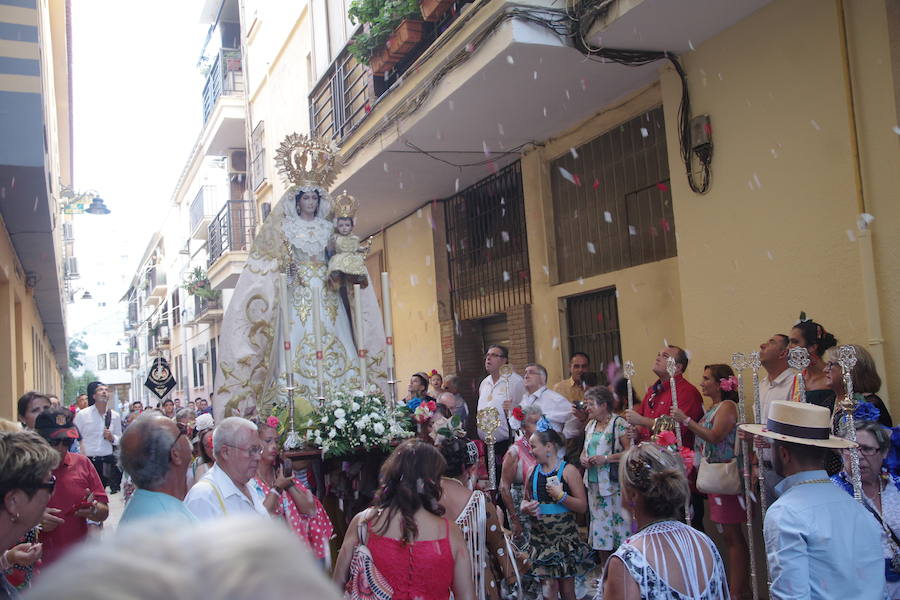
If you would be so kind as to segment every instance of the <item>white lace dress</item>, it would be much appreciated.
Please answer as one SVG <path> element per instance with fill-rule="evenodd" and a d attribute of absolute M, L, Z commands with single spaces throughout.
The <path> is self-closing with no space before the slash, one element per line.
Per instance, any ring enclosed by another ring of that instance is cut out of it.
<path fill-rule="evenodd" d="M 724 564 L 720 555 L 709 537 L 685 524 L 677 521 L 665 521 L 652 524 L 626 540 L 613 555 L 621 560 L 631 578 L 638 584 L 642 600 L 729 600 L 729 595 Z M 602 600 L 602 589 L 608 573 L 604 570 L 595 600 Z"/>

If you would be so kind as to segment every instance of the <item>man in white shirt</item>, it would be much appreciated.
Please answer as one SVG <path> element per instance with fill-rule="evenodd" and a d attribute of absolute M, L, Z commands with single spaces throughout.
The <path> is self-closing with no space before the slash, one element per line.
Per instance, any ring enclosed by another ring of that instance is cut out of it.
<path fill-rule="evenodd" d="M 524 382 L 521 376 L 514 372 L 509 375 L 508 379 L 500 376 L 500 368 L 508 363 L 508 350 L 505 346 L 497 345 L 490 345 L 487 350 L 485 357 L 485 369 L 488 373 L 479 386 L 478 412 L 490 406 L 496 408 L 500 414 L 500 425 L 494 433 L 495 447 L 495 453 L 498 461 L 502 460 L 503 455 L 511 442 L 510 432 L 507 417 L 512 408 L 518 405 L 525 392 Z M 485 440 L 485 432 L 479 429 L 479 436 Z"/>
<path fill-rule="evenodd" d="M 255 475 L 263 449 L 255 423 L 239 417 L 230 417 L 223 420 L 215 429 L 213 435 L 213 452 L 217 463 L 190 489 L 184 501 L 185 506 L 200 520 L 212 519 L 226 515 L 246 513 L 269 516 L 263 504 L 264 497 L 248 483 Z"/>
<path fill-rule="evenodd" d="M 76 414 L 74 422 L 81 435 L 80 452 L 91 460 L 104 486 L 109 487 L 111 495 L 119 492 L 122 474 L 118 467 L 115 451 L 122 434 L 122 424 L 120 415 L 108 407 L 109 395 L 108 387 L 101 382 L 95 381 L 88 384 L 87 393 L 89 406 Z"/>
<path fill-rule="evenodd" d="M 567 437 L 578 434 L 578 427 L 566 426 L 569 421 L 573 419 L 572 405 L 566 397 L 552 390 L 547 387 L 547 370 L 541 365 L 533 363 L 526 365 L 524 371 L 524 384 L 526 392 L 523 396 L 520 404 L 523 409 L 536 404 L 555 430 L 562 436 Z M 564 435 L 567 428 L 569 436 Z"/>
<path fill-rule="evenodd" d="M 761 365 L 767 373 L 760 380 L 760 410 L 762 423 L 767 422 L 768 408 L 772 401 L 789 401 L 793 374 L 788 365 L 789 339 L 787 335 L 781 334 L 775 334 L 760 345 L 759 357 Z"/>

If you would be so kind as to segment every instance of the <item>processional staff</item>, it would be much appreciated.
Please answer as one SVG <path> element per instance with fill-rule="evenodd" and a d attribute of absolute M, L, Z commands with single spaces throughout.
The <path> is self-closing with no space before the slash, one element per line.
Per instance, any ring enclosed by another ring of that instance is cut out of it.
<path fill-rule="evenodd" d="M 843 414 L 840 418 L 840 428 L 844 431 L 839 431 L 839 434 L 853 442 L 857 441 L 856 434 L 854 412 L 856 405 L 853 394 L 852 369 L 857 362 L 856 351 L 852 345 L 843 345 L 838 348 L 838 362 L 841 367 L 845 390 L 845 396 L 840 404 Z M 854 497 L 858 502 L 863 503 L 858 447 L 854 444 L 850 449 L 851 467 L 851 476 L 854 493 Z"/>
<path fill-rule="evenodd" d="M 279 292 L 279 299 L 281 311 L 281 330 L 283 343 L 285 374 L 289 421 L 289 429 L 283 447 L 288 450 L 299 449 L 303 444 L 295 428 L 294 383 L 292 346 L 290 337 L 291 325 L 290 320 L 291 312 L 289 308 L 287 278 L 287 274 L 283 274 L 278 278 Z"/>
<path fill-rule="evenodd" d="M 627 394 L 628 410 L 633 410 L 633 387 L 632 379 L 635 373 L 635 367 L 633 361 L 627 360 L 623 366 L 623 372 L 626 379 Z"/>
<path fill-rule="evenodd" d="M 758 600 L 759 594 L 756 574 L 757 567 L 753 529 L 753 510 L 751 498 L 750 443 L 746 443 L 742 454 L 744 491 L 744 502 L 747 519 L 746 525 L 747 531 L 747 538 L 750 557 L 750 571 L 752 595 L 754 600 Z M 744 382 L 742 372 L 749 364 L 746 357 L 742 352 L 732 354 L 732 367 L 737 375 L 738 385 L 738 425 L 744 424 L 746 420 Z"/>
<path fill-rule="evenodd" d="M 759 375 L 759 371 L 761 364 L 758 351 L 750 353 L 749 366 L 752 371 L 752 380 L 754 392 L 754 414 L 755 422 L 763 425 L 760 395 Z M 767 492 L 765 487 L 763 467 L 764 460 L 761 449 L 754 443 L 753 448 L 757 461 L 759 497 L 762 516 L 765 516 L 767 508 Z"/>

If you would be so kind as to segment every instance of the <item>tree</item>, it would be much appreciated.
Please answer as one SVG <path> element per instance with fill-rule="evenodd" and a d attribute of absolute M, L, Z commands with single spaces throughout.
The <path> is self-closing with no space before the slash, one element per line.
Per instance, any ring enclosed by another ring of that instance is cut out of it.
<path fill-rule="evenodd" d="M 88 383 L 97 379 L 97 375 L 88 369 L 81 375 L 77 376 L 73 374 L 70 367 L 64 378 L 64 389 L 62 403 L 66 406 L 73 404 L 79 394 L 86 393 Z"/>
<path fill-rule="evenodd" d="M 70 370 L 78 370 L 84 366 L 83 358 L 88 345 L 83 339 L 84 332 L 80 332 L 71 339 L 68 345 L 68 360 Z"/>

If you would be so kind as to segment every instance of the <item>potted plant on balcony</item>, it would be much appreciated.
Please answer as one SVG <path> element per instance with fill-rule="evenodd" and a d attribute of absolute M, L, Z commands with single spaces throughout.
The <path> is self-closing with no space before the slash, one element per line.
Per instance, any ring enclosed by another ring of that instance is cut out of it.
<path fill-rule="evenodd" d="M 363 23 L 363 31 L 355 36 L 348 50 L 358 62 L 370 66 L 375 75 L 382 75 L 398 62 L 418 44 L 422 36 L 423 23 L 420 19 L 420 11 L 418 0 L 353 0 L 348 15 L 354 24 Z"/>
<path fill-rule="evenodd" d="M 438 21 L 449 9 L 453 4 L 453 0 L 420 0 L 420 7 L 422 16 L 425 21 L 434 22 Z"/>
<path fill-rule="evenodd" d="M 182 286 L 189 294 L 205 300 L 208 309 L 219 308 L 219 301 L 221 297 L 221 291 L 212 288 L 206 272 L 200 267 L 195 267 L 189 274 L 187 279 L 183 282 Z"/>

